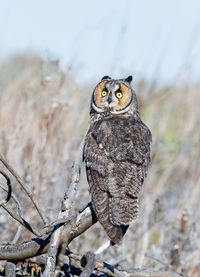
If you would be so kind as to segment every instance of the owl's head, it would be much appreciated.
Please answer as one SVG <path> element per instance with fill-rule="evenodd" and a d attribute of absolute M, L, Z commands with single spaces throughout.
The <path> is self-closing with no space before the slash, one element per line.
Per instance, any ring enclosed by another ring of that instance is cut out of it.
<path fill-rule="evenodd" d="M 93 92 L 91 102 L 91 108 L 90 113 L 93 114 L 98 113 L 98 114 L 102 113 L 111 114 L 125 114 L 138 115 L 138 108 L 137 99 L 134 91 L 131 86 L 132 76 L 128 76 L 127 78 L 123 79 L 112 79 L 108 76 L 104 76 L 100 82 L 98 83 Z"/>

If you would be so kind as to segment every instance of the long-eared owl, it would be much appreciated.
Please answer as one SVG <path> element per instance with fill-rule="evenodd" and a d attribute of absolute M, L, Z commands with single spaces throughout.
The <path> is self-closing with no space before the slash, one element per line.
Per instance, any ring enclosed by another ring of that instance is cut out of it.
<path fill-rule="evenodd" d="M 98 220 L 113 243 L 119 244 L 121 241 L 128 227 L 130 222 L 136 219 L 138 214 L 138 195 L 142 186 L 150 159 L 150 151 L 151 133 L 147 126 L 142 122 L 140 117 L 136 95 L 130 84 L 132 80 L 132 75 L 124 79 L 112 80 L 109 76 L 105 76 L 96 86 L 92 95 L 90 111 L 91 120 L 90 121 L 90 127 L 86 136 L 83 151 L 83 159 L 86 164 L 86 171 L 92 203 L 96 215 Z"/>

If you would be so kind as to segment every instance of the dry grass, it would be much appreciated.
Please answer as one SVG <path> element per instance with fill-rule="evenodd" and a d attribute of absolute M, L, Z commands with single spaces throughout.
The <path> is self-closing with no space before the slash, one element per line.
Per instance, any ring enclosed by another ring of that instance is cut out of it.
<path fill-rule="evenodd" d="M 150 128 L 153 134 L 152 153 L 152 163 L 141 196 L 141 207 L 139 219 L 130 226 L 121 246 L 114 246 L 101 256 L 101 258 L 122 268 L 145 267 L 157 269 L 167 269 L 186 272 L 189 276 L 199 276 L 200 268 L 200 216 L 198 210 L 200 195 L 200 110 L 200 100 L 199 87 L 191 86 L 183 87 L 179 84 L 175 84 L 170 87 L 152 91 L 142 90 L 138 95 L 141 108 L 142 119 Z M 33 188 L 38 200 L 49 218 L 54 218 L 57 214 L 66 184 L 70 177 L 70 167 L 73 160 L 81 161 L 83 140 L 88 127 L 88 115 L 90 96 L 93 88 L 84 88 L 77 85 L 69 75 L 60 71 L 58 63 L 44 61 L 37 57 L 28 55 L 16 57 L 0 65 L 0 152 L 5 156 L 27 184 Z M 101 226 L 97 224 L 71 243 L 71 248 L 74 252 L 82 254 L 86 251 L 97 249 L 107 238 Z M 1 208 L 0 213 L 0 229 L 2 242 L 10 242 L 13 238 L 18 226 Z M 35 226 L 41 226 L 37 214 L 23 192 L 13 180 L 14 190 L 23 204 L 25 218 L 31 220 Z M 83 164 L 82 174 L 77 197 L 77 209 L 89 200 Z M 24 230 L 20 240 L 30 239 L 30 234 Z M 135 86 L 136 93 L 141 90 Z"/>

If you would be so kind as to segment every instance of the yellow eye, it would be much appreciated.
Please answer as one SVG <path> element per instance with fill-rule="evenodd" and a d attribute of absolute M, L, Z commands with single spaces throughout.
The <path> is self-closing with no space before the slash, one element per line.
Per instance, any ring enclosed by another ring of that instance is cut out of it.
<path fill-rule="evenodd" d="M 105 90 L 103 90 L 101 94 L 104 98 L 107 94 L 107 91 Z"/>
<path fill-rule="evenodd" d="M 116 95 L 116 97 L 120 99 L 121 97 L 122 99 L 122 95 L 123 96 L 121 92 L 117 92 Z"/>

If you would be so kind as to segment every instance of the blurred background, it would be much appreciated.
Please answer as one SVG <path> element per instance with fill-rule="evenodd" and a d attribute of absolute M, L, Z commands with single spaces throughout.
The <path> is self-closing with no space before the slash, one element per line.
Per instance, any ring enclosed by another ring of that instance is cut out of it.
<path fill-rule="evenodd" d="M 65 188 L 70 181 L 72 161 L 77 160 L 83 168 L 74 213 L 89 201 L 87 184 L 84 167 L 81 161 L 83 141 L 88 128 L 90 98 L 94 87 L 105 74 L 115 78 L 122 78 L 133 74 L 133 85 L 139 101 L 141 117 L 151 130 L 153 135 L 152 150 L 152 162 L 141 194 L 139 219 L 130 226 L 121 246 L 114 246 L 98 257 L 119 268 L 143 268 L 172 270 L 193 276 L 200 276 L 200 216 L 198 211 L 200 195 L 200 27 L 200 2 L 196 0 L 186 1 L 173 0 L 163 1 L 156 0 L 148 1 L 141 0 L 79 1 L 44 1 L 7 0 L 0 3 L 0 152 L 10 163 L 24 180 L 34 191 L 40 204 L 50 220 L 54 220 L 58 213 Z M 94 251 L 108 239 L 98 223 L 70 244 L 70 250 L 81 255 L 90 250 Z M 0 208 L 0 223 L 1 243 L 20 242 L 31 238 L 30 234 L 13 221 L 3 208 Z M 12 179 L 14 192 L 21 203 L 24 217 L 39 229 L 42 225 L 37 214 L 18 184 Z M 12 200 L 7 205 L 17 212 L 16 202 Z M 5 195 L 1 188 L 0 195 L 1 200 Z M 1 187 L 5 182 L 1 177 Z"/>

